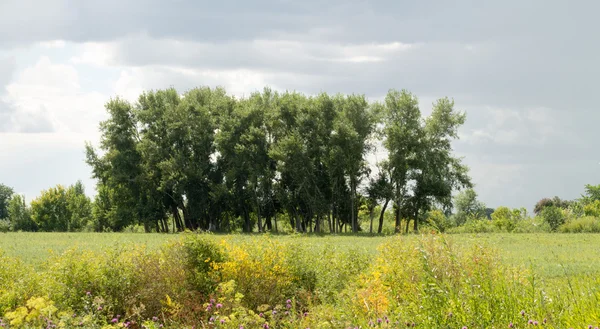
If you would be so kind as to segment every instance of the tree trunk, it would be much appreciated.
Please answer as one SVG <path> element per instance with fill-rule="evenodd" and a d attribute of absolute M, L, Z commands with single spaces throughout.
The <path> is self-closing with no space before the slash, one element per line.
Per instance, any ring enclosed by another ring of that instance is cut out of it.
<path fill-rule="evenodd" d="M 275 212 L 274 217 L 274 222 L 275 232 L 278 232 L 277 221 L 277 212 Z"/>
<path fill-rule="evenodd" d="M 399 233 L 401 229 L 401 223 L 400 208 L 400 204 L 397 199 L 396 203 L 395 220 L 395 233 Z"/>
<path fill-rule="evenodd" d="M 356 184 L 352 178 L 351 187 L 351 220 L 352 230 L 353 234 L 358 232 L 356 215 L 355 210 L 355 206 L 356 188 Z"/>
<path fill-rule="evenodd" d="M 373 232 L 373 228 L 374 212 L 374 208 L 370 208 L 369 211 L 370 222 L 370 226 L 369 233 L 372 234 Z"/>
<path fill-rule="evenodd" d="M 418 206 L 416 210 L 415 209 L 414 222 L 414 231 L 415 233 L 418 232 L 418 215 L 419 213 Z"/>
<path fill-rule="evenodd" d="M 384 216 L 385 212 L 390 200 L 388 199 L 387 198 L 384 204 L 380 213 L 378 231 L 378 233 L 382 233 L 383 224 L 384 220 Z"/>

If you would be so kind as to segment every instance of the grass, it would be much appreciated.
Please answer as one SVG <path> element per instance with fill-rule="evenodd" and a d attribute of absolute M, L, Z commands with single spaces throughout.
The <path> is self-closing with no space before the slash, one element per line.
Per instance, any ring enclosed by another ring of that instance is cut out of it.
<path fill-rule="evenodd" d="M 512 265 L 531 267 L 543 278 L 552 279 L 566 276 L 595 275 L 600 273 L 600 235 L 596 234 L 466 234 L 454 235 L 450 237 L 457 245 L 466 246 L 477 244 L 487 245 L 498 250 L 506 263 Z M 98 251 L 120 245 L 144 245 L 150 249 L 155 249 L 169 241 L 179 239 L 179 235 L 130 233 L 0 233 L 0 248 L 7 256 L 16 257 L 37 266 L 53 254 L 59 254 L 70 248 L 75 247 L 85 250 Z M 390 238 L 383 236 L 354 236 L 350 235 L 330 236 L 274 235 L 273 239 L 281 239 L 299 243 L 308 248 L 330 245 L 340 249 L 359 248 L 374 254 L 378 245 Z M 248 242 L 256 235 L 222 235 L 216 234 L 211 237 L 217 240 L 224 239 L 233 242 Z M 416 236 L 405 236 L 404 239 L 416 239 Z"/>
<path fill-rule="evenodd" d="M 0 257 L 0 325 L 10 323 L 9 328 L 50 326 L 50 322 L 69 327 L 85 324 L 86 328 L 119 328 L 106 323 L 133 321 L 136 328 L 143 323 L 145 328 L 158 329 L 160 323 L 170 328 L 188 328 L 192 326 L 215 329 L 262 328 L 269 322 L 272 328 L 326 328 L 371 327 L 392 328 L 401 324 L 427 328 L 487 328 L 528 327 L 530 322 L 537 321 L 549 328 L 580 328 L 600 324 L 600 247 L 600 235 L 586 234 L 477 234 L 378 236 L 327 235 L 246 235 L 234 234 L 194 235 L 123 233 L 10 233 L 0 235 L 0 250 L 8 257 Z"/>

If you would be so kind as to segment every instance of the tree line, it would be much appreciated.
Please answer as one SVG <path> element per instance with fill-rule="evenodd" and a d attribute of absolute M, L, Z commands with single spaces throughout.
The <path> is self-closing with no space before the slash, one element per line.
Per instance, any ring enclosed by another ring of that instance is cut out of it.
<path fill-rule="evenodd" d="M 423 118 L 416 96 L 408 91 L 389 90 L 383 102 L 371 102 L 363 95 L 320 94 L 315 96 L 294 92 L 279 93 L 266 88 L 245 98 L 234 98 L 223 89 L 203 87 L 180 94 L 173 88 L 144 92 L 134 104 L 118 97 L 106 103 L 108 119 L 100 124 L 101 139 L 98 149 L 88 143 L 86 147 L 86 159 L 97 181 L 97 196 L 89 204 L 65 207 L 65 213 L 90 219 L 94 231 L 119 231 L 130 225 L 142 225 L 147 232 L 196 230 L 260 232 L 276 230 L 284 224 L 300 232 L 360 232 L 359 208 L 368 213 L 371 223 L 376 219 L 377 231 L 381 233 L 385 214 L 392 210 L 395 231 L 409 230 L 409 219 L 415 231 L 431 209 L 450 212 L 453 191 L 472 187 L 467 168 L 452 152 L 452 142 L 458 138 L 457 130 L 465 121 L 465 114 L 454 109 L 454 102 L 446 97 L 436 100 L 429 116 Z M 370 165 L 367 157 L 379 143 L 387 150 L 387 158 Z M 82 187 L 75 186 L 53 192 L 54 198 L 75 199 Z M 55 225 L 53 230 L 75 230 L 82 224 L 73 218 Z M 34 223 L 42 229 L 50 217 Z"/>

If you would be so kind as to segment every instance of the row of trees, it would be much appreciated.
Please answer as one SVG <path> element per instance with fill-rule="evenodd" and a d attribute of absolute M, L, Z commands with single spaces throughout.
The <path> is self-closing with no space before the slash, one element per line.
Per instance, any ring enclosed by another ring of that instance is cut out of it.
<path fill-rule="evenodd" d="M 8 224 L 1 225 L 3 230 L 24 231 L 80 231 L 87 225 L 93 222 L 92 213 L 92 202 L 85 194 L 84 188 L 82 182 L 78 182 L 66 188 L 60 185 L 43 191 L 39 197 L 34 199 L 29 206 L 22 195 L 15 193 L 13 189 L 0 183 L 0 220 Z"/>
<path fill-rule="evenodd" d="M 362 95 L 327 95 L 308 96 L 298 93 L 279 93 L 266 89 L 243 99 L 235 99 L 222 89 L 198 88 L 181 95 L 174 89 L 145 92 L 134 105 L 118 97 L 105 104 L 110 118 L 99 125 L 102 135 L 99 149 L 87 145 L 87 161 L 98 181 L 95 211 L 99 229 L 120 230 L 128 225 L 139 223 L 148 231 L 167 232 L 170 226 L 179 231 L 186 229 L 231 230 L 240 227 L 246 232 L 276 229 L 278 218 L 283 218 L 298 231 L 336 232 L 349 227 L 354 233 L 360 230 L 358 218 L 359 205 L 366 204 L 373 218 L 379 209 L 379 233 L 387 208 L 393 207 L 397 231 L 403 218 L 420 219 L 432 206 L 450 210 L 452 191 L 471 186 L 466 167 L 452 153 L 451 141 L 457 138 L 457 129 L 465 122 L 465 114 L 455 111 L 453 101 L 443 98 L 434 103 L 431 115 L 423 119 L 416 96 L 407 91 L 390 90 L 383 103 L 370 102 Z M 387 149 L 388 158 L 376 164 L 379 170 L 373 171 L 366 157 L 379 142 Z M 415 219 L 413 229 L 417 230 L 419 221 Z"/>

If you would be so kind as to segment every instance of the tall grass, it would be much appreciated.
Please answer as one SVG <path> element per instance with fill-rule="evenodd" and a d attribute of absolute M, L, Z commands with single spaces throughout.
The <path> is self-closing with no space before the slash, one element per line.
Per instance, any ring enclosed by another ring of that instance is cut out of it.
<path fill-rule="evenodd" d="M 571 275 L 566 265 L 561 279 L 546 280 L 532 267 L 513 266 L 506 262 L 494 248 L 476 241 L 466 244 L 452 236 L 431 234 L 413 238 L 395 237 L 382 240 L 375 252 L 358 245 L 341 245 L 328 242 L 312 244 L 293 239 L 279 239 L 266 236 L 237 238 L 189 234 L 185 238 L 150 249 L 136 245 L 90 251 L 75 248 L 54 256 L 35 268 L 13 257 L 0 256 L 0 326 L 12 328 L 28 327 L 141 328 L 268 328 L 394 328 L 403 327 L 436 328 L 523 328 L 537 325 L 549 328 L 581 328 L 600 323 L 600 280 L 591 275 Z"/>

